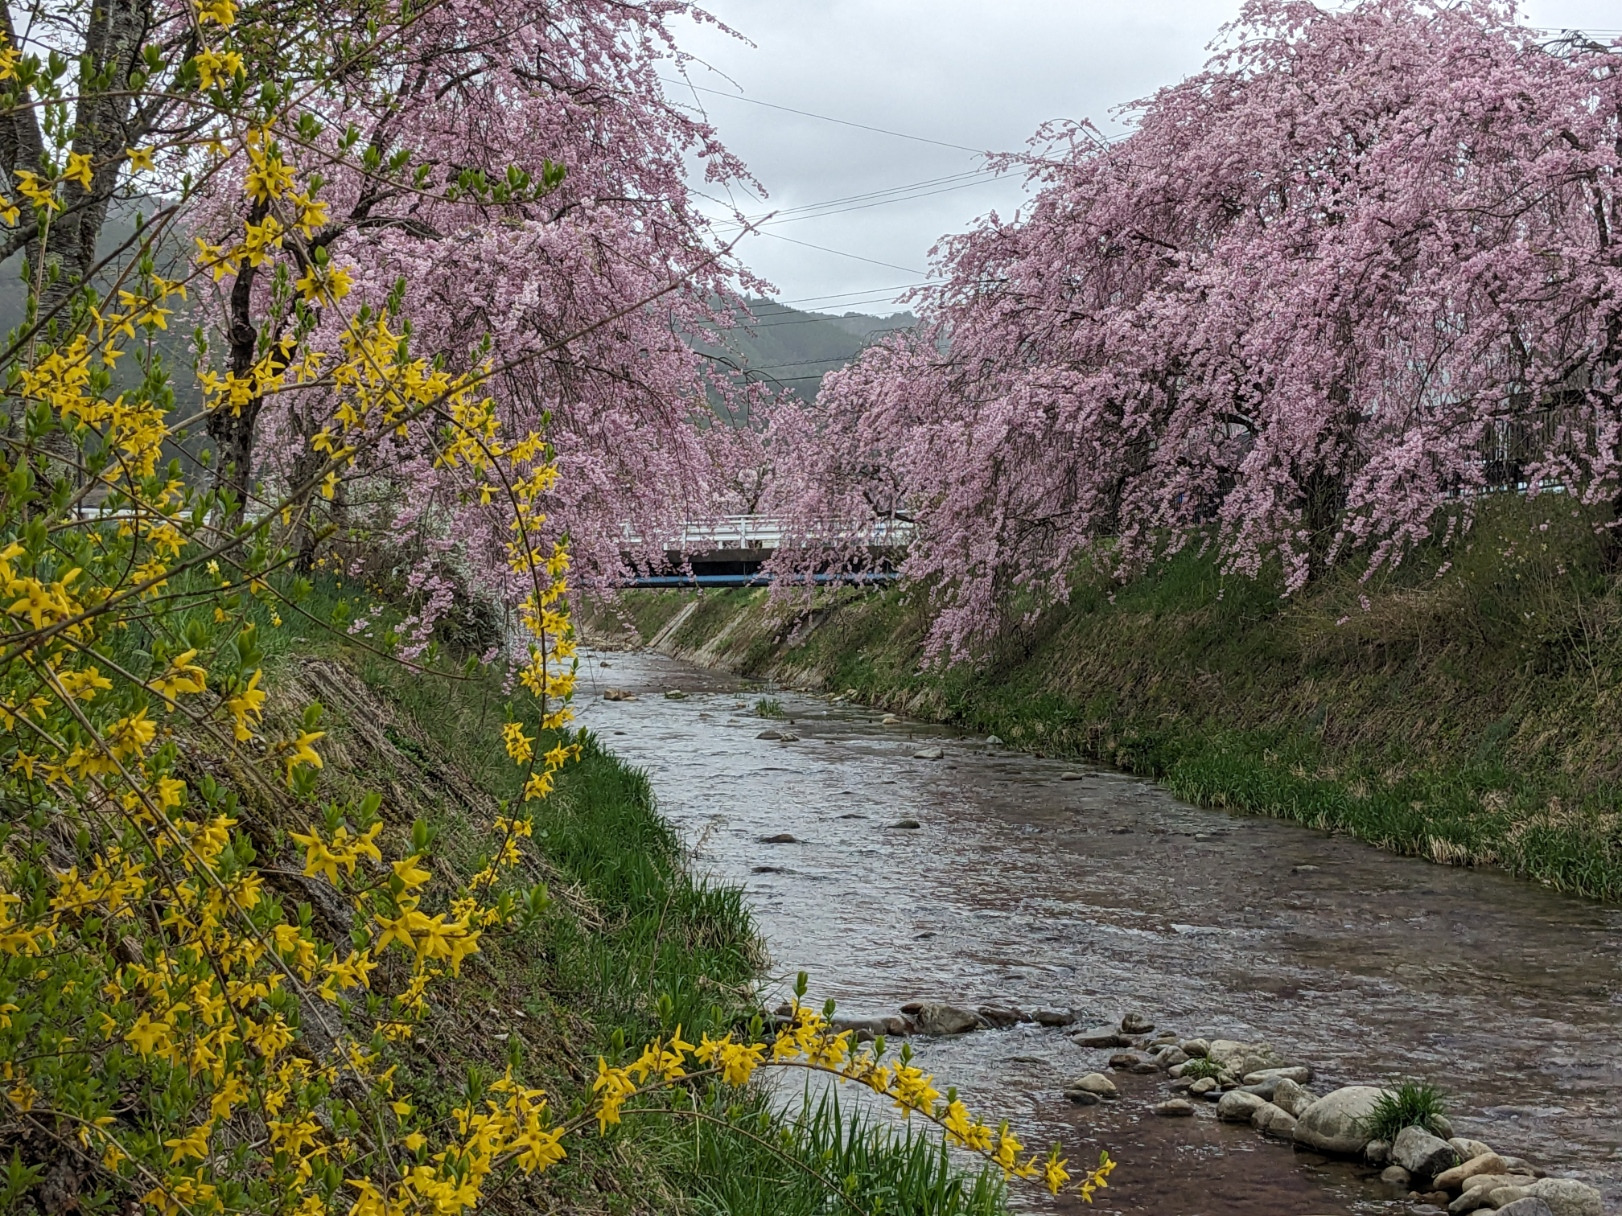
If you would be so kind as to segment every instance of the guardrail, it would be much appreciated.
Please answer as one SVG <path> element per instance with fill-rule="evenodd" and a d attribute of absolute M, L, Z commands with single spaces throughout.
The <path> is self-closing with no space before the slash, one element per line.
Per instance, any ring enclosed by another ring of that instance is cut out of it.
<path fill-rule="evenodd" d="M 631 578 L 619 583 L 621 587 L 635 589 L 671 589 L 717 587 L 746 587 L 769 586 L 780 581 L 793 585 L 803 583 L 808 579 L 815 586 L 888 584 L 901 577 L 894 571 L 823 573 L 785 576 L 781 579 L 767 574 L 667 575 L 641 576 Z"/>
<path fill-rule="evenodd" d="M 855 525 L 834 521 L 813 524 L 808 528 L 790 529 L 780 517 L 761 515 L 736 515 L 685 524 L 680 533 L 660 542 L 666 551 L 685 551 L 705 546 L 715 549 L 777 549 L 786 542 L 802 538 L 857 543 L 883 547 L 904 547 L 911 542 L 915 530 L 912 521 L 878 520 L 867 524 Z M 622 543 L 641 548 L 646 542 L 628 523 L 622 526 Z"/>

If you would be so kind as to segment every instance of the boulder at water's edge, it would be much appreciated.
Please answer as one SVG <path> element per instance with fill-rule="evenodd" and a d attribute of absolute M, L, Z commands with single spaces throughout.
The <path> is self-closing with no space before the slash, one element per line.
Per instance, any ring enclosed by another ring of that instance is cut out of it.
<path fill-rule="evenodd" d="M 1362 1154 L 1371 1137 L 1363 1128 L 1375 1105 L 1386 1091 L 1374 1086 L 1349 1086 L 1333 1091 L 1318 1099 L 1301 1112 L 1294 1132 L 1297 1143 L 1324 1153 L 1349 1156 Z"/>

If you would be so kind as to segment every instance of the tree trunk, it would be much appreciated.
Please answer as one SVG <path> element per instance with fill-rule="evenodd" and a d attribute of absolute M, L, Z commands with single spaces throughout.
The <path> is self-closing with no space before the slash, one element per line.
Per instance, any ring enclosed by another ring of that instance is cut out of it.
<path fill-rule="evenodd" d="M 51 323 L 64 312 L 69 297 L 87 282 L 96 259 L 96 250 L 127 147 L 135 138 L 130 125 L 131 94 L 127 79 L 151 20 L 151 0 L 94 0 L 86 20 L 72 151 L 87 156 L 94 167 L 88 188 L 76 179 L 63 183 L 60 213 L 40 217 L 26 198 L 18 198 L 22 226 L 39 225 L 24 247 L 27 270 L 36 293 L 37 316 L 49 319 L 43 332 L 47 341 L 62 328 Z M 0 157 L 13 181 L 20 169 L 46 178 L 44 141 L 36 107 L 19 103 L 0 125 Z M 77 469 L 77 448 L 66 432 L 54 432 L 42 446 L 53 463 L 52 478 L 73 475 Z M 17 43 L 9 8 L 0 14 L 0 24 L 10 45 Z M 8 411 L 4 429 L 11 434 L 15 424 Z M 92 88 L 92 80 L 107 82 Z"/>
<path fill-rule="evenodd" d="M 221 406 L 207 414 L 206 431 L 216 444 L 213 485 L 215 492 L 232 497 L 223 522 L 228 529 L 241 525 L 253 485 L 255 428 L 264 400 L 255 394 L 236 411 Z M 229 300 L 229 372 L 238 379 L 250 377 L 257 360 L 259 331 L 253 321 L 252 306 L 256 268 L 245 262 L 239 267 Z M 268 211 L 268 203 L 256 203 L 248 219 L 252 224 L 262 223 Z"/>

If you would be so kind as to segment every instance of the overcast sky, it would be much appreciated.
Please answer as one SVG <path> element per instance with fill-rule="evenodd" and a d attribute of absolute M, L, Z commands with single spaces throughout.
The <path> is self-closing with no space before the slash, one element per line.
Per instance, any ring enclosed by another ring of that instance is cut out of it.
<path fill-rule="evenodd" d="M 1006 216 L 1018 206 L 1023 192 L 1015 178 L 990 179 L 972 149 L 1017 149 L 1047 119 L 1088 118 L 1109 132 L 1111 111 L 1196 71 L 1205 63 L 1207 45 L 1238 9 L 1236 0 L 764 0 L 711 0 L 707 9 L 749 41 L 703 27 L 683 29 L 681 43 L 701 60 L 688 66 L 691 90 L 672 72 L 671 100 L 701 106 L 771 195 L 765 203 L 738 192 L 712 209 L 720 215 L 734 202 L 747 214 L 782 213 L 762 234 L 746 237 L 739 255 L 778 287 L 780 300 L 818 311 L 889 313 L 897 287 L 921 281 L 934 240 L 994 210 Z M 1534 25 L 1622 32 L 1618 0 L 1538 0 L 1524 9 Z M 785 107 L 916 137 L 900 138 L 770 107 Z"/>

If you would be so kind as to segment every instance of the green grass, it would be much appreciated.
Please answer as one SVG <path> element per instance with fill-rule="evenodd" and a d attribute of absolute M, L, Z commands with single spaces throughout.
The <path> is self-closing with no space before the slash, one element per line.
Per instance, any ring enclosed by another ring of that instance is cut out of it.
<path fill-rule="evenodd" d="M 901 1134 L 870 1116 L 841 1105 L 837 1095 L 805 1093 L 797 1117 L 774 1126 L 763 1117 L 755 1126 L 779 1151 L 753 1143 L 748 1160 L 739 1160 L 737 1139 L 711 1124 L 695 1146 L 696 1174 L 701 1180 L 695 1199 L 698 1210 L 716 1213 L 796 1213 L 907 1214 L 911 1216 L 997 1216 L 1005 1211 L 1005 1188 L 999 1174 L 989 1168 L 966 1174 L 934 1136 L 909 1128 Z"/>
<path fill-rule="evenodd" d="M 753 712 L 758 717 L 768 719 L 785 719 L 786 715 L 779 700 L 772 698 L 761 698 L 756 701 Z"/>
<path fill-rule="evenodd" d="M 1180 1076 L 1196 1080 L 1219 1077 L 1224 1071 L 1223 1067 L 1215 1061 L 1205 1057 L 1195 1057 L 1186 1061 L 1181 1067 Z"/>
<path fill-rule="evenodd" d="M 723 662 L 747 675 L 854 690 L 868 703 L 994 735 L 1033 753 L 1102 762 L 1160 781 L 1178 795 L 1205 805 L 1284 818 L 1446 864 L 1492 864 L 1563 891 L 1622 900 L 1622 695 L 1622 584 L 1606 542 L 1583 509 L 1552 497 L 1487 501 L 1460 545 L 1424 552 L 1366 581 L 1358 568 L 1340 569 L 1289 598 L 1271 573 L 1254 579 L 1226 575 L 1211 556 L 1185 551 L 1123 585 L 1078 569 L 1069 600 L 1008 628 L 973 662 L 933 665 L 926 644 L 932 609 L 926 589 L 823 592 L 809 613 L 802 601 L 773 604 L 765 591 L 709 591 L 667 643 L 675 653 L 695 651 L 727 627 Z M 669 620 L 691 593 L 632 592 L 620 604 L 631 617 Z"/>
<path fill-rule="evenodd" d="M 1359 1126 L 1362 1133 L 1374 1139 L 1392 1143 L 1404 1128 L 1418 1126 L 1438 1137 L 1447 1126 L 1440 1121 L 1444 1115 L 1444 1105 L 1440 1094 L 1432 1085 L 1413 1082 L 1402 1082 L 1397 1089 L 1383 1093 Z"/>

